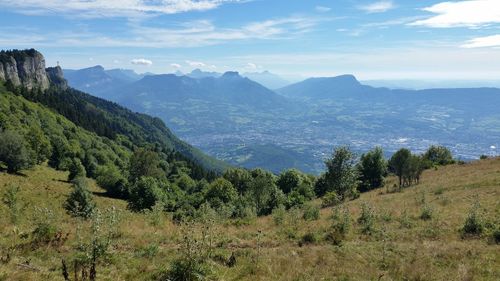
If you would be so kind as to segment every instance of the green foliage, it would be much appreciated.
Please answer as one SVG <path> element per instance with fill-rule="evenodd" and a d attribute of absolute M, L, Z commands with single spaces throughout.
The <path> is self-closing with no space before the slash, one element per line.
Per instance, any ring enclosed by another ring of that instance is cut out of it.
<path fill-rule="evenodd" d="M 160 163 L 160 159 L 158 154 L 153 151 L 140 148 L 135 150 L 133 154 L 130 159 L 129 176 L 131 182 L 134 182 L 142 177 L 150 177 L 160 179 L 165 177 L 165 173 L 159 167 Z"/>
<path fill-rule="evenodd" d="M 65 208 L 72 216 L 86 218 L 84 219 L 90 218 L 96 206 L 91 193 L 88 189 L 88 184 L 86 179 L 80 177 L 73 180 L 73 191 L 69 195 L 65 203 Z"/>
<path fill-rule="evenodd" d="M 244 169 L 238 168 L 230 168 L 225 171 L 223 175 L 224 178 L 232 183 L 233 186 L 235 187 L 239 194 L 243 194 L 249 190 L 250 184 L 253 178 L 250 172 Z"/>
<path fill-rule="evenodd" d="M 361 226 L 361 232 L 364 234 L 370 235 L 374 233 L 375 229 L 375 213 L 372 206 L 370 206 L 367 202 L 363 202 L 361 206 L 361 213 L 359 219 L 358 217 L 358 222 Z"/>
<path fill-rule="evenodd" d="M 73 158 L 69 164 L 68 171 L 69 169 L 68 181 L 71 181 L 77 178 L 81 178 L 86 177 L 86 172 L 85 168 L 81 162 L 80 159 L 76 158 Z"/>
<path fill-rule="evenodd" d="M 224 206 L 229 206 L 227 205 L 233 206 L 234 202 L 238 195 L 236 190 L 231 183 L 227 180 L 223 178 L 218 178 L 210 184 L 205 192 L 205 200 L 210 203 L 210 205 L 216 209 L 218 209 Z"/>
<path fill-rule="evenodd" d="M 389 166 L 392 172 L 395 173 L 399 180 L 399 187 L 402 187 L 404 182 L 403 181 L 404 177 L 408 172 L 408 168 L 411 156 L 411 154 L 410 150 L 403 148 L 399 150 L 391 157 L 391 158 L 389 162 Z"/>
<path fill-rule="evenodd" d="M 96 172 L 96 180 L 97 184 L 106 190 L 108 194 L 115 197 L 124 198 L 128 197 L 128 183 L 122 172 L 113 164 L 109 164 L 107 165 L 99 167 Z"/>
<path fill-rule="evenodd" d="M 286 210 L 284 206 L 279 206 L 272 211 L 272 215 L 273 221 L 275 225 L 282 225 L 285 223 L 287 212 L 286 214 Z"/>
<path fill-rule="evenodd" d="M 481 217 L 481 207 L 478 201 L 476 200 L 469 212 L 463 226 L 461 230 L 462 236 L 463 237 L 479 236 L 483 233 L 484 229 L 484 223 Z"/>
<path fill-rule="evenodd" d="M 318 206 L 312 204 L 308 204 L 304 206 L 303 211 L 303 219 L 307 221 L 311 221 L 318 220 L 320 217 L 320 210 Z"/>
<path fill-rule="evenodd" d="M 409 229 L 413 227 L 414 224 L 409 214 L 407 209 L 405 208 L 401 213 L 400 217 L 399 218 L 400 227 Z"/>
<path fill-rule="evenodd" d="M 8 209 L 9 211 L 11 223 L 16 224 L 18 221 L 19 217 L 21 214 L 23 207 L 22 209 L 21 203 L 19 199 L 19 194 L 20 190 L 18 185 L 9 184 L 6 189 L 5 193 L 3 195 L 2 201 Z"/>
<path fill-rule="evenodd" d="M 434 211 L 432 207 L 429 204 L 425 203 L 422 208 L 421 214 L 420 215 L 420 219 L 425 220 L 431 220 L 433 217 Z"/>
<path fill-rule="evenodd" d="M 333 208 L 332 220 L 332 224 L 329 231 L 327 232 L 326 239 L 335 245 L 340 246 L 345 239 L 349 232 L 351 227 L 351 218 L 349 210 L 346 208 L 340 209 L 340 207 Z"/>
<path fill-rule="evenodd" d="M 362 192 L 367 191 L 384 186 L 384 178 L 387 173 L 387 165 L 383 152 L 382 148 L 377 147 L 365 154 L 361 155 L 360 161 L 357 166 L 357 169 L 360 177 L 359 178 L 360 184 L 358 189 Z"/>
<path fill-rule="evenodd" d="M 325 194 L 322 199 L 322 207 L 330 207 L 338 205 L 341 201 L 339 197 L 335 191 L 330 191 Z"/>
<path fill-rule="evenodd" d="M 302 175 L 299 170 L 294 169 L 290 169 L 280 174 L 280 175 L 277 181 L 277 186 L 286 194 L 290 193 L 293 189 L 297 188 L 302 182 L 303 181 L 302 176 Z"/>
<path fill-rule="evenodd" d="M 21 135 L 14 131 L 0 131 L 0 162 L 6 163 L 8 173 L 14 173 L 30 167 L 34 164 L 30 158 L 30 154 L 26 146 L 25 140 Z"/>
<path fill-rule="evenodd" d="M 35 214 L 33 217 L 33 221 L 34 229 L 31 234 L 32 236 L 32 243 L 37 246 L 43 244 L 51 242 L 58 230 L 58 229 L 55 223 L 55 216 L 52 210 L 48 208 L 39 208 L 35 207 Z"/>
<path fill-rule="evenodd" d="M 318 195 L 323 195 L 328 192 L 335 191 L 342 200 L 350 198 L 355 194 L 358 183 L 358 174 L 354 165 L 355 161 L 355 156 L 348 147 L 345 146 L 339 147 L 334 150 L 332 157 L 325 162 L 328 171 L 325 174 L 325 182 L 324 190 L 317 190 Z"/>
<path fill-rule="evenodd" d="M 286 198 L 283 192 L 276 186 L 275 181 L 275 176 L 269 172 L 265 171 L 261 169 L 256 169 L 252 171 L 252 175 L 253 179 L 250 185 L 248 192 L 248 196 L 252 199 L 258 215 L 267 215 L 271 213 L 273 209 L 281 205 L 285 205 Z"/>
<path fill-rule="evenodd" d="M 303 235 L 299 243 L 299 246 L 301 246 L 309 244 L 313 244 L 319 242 L 320 238 L 318 234 L 314 232 L 307 232 L 307 233 Z"/>
<path fill-rule="evenodd" d="M 159 202 L 164 202 L 166 198 L 165 191 L 168 189 L 169 183 L 163 180 L 159 180 L 155 178 L 151 177 L 140 177 L 130 188 L 130 195 L 128 199 L 128 204 L 129 208 L 133 210 L 138 211 L 145 209 L 150 209 Z"/>
<path fill-rule="evenodd" d="M 428 150 L 424 153 L 423 158 L 428 161 L 433 165 L 447 165 L 452 164 L 455 162 L 452 155 L 451 151 L 447 148 L 443 146 L 437 146 L 433 145 L 428 148 Z"/>

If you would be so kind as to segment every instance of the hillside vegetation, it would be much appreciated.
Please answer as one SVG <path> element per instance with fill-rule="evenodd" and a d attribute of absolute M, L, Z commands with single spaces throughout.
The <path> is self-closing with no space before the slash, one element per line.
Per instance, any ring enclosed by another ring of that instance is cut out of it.
<path fill-rule="evenodd" d="M 96 266 L 97 280 L 168 280 L 165 273 L 183 269 L 206 273 L 209 280 L 498 280 L 500 276 L 499 218 L 500 214 L 500 157 L 466 164 L 456 164 L 424 171 L 419 184 L 396 191 L 397 178 L 387 178 L 386 187 L 363 193 L 359 198 L 337 206 L 321 209 L 318 216 L 314 208 L 322 203 L 318 200 L 300 209 L 275 210 L 272 215 L 244 221 L 220 218 L 207 208 L 197 215 L 198 219 L 184 224 L 175 224 L 170 217 L 161 211 L 152 210 L 140 213 L 128 211 L 125 201 L 102 196 L 104 191 L 91 181 L 89 187 L 102 216 L 87 221 L 69 216 L 63 206 L 72 189 L 66 172 L 57 171 L 42 164 L 19 175 L 0 173 L 0 194 L 5 194 L 17 186 L 18 217 L 14 224 L 10 219 L 13 210 L 2 204 L 0 226 L 0 280 L 64 280 L 61 260 L 65 260 L 73 281 L 73 261 L 81 259 L 86 253 L 86 246 L 106 238 L 105 253 Z M 462 230 L 467 219 L 471 217 L 471 209 L 483 230 L 476 235 L 465 235 Z M 46 237 L 40 229 L 49 229 Z"/>

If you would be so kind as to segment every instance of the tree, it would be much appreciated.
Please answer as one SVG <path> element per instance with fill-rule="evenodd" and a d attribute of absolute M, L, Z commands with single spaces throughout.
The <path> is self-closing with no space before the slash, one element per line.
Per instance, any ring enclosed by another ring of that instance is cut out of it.
<path fill-rule="evenodd" d="M 254 204 L 256 211 L 258 215 L 265 215 L 270 214 L 273 209 L 281 204 L 285 204 L 286 199 L 283 193 L 276 185 L 276 181 L 275 177 L 272 173 L 265 171 L 261 169 L 256 169 L 252 171 L 252 176 L 253 178 L 250 184 L 248 192 L 248 196 L 253 199 Z"/>
<path fill-rule="evenodd" d="M 26 141 L 29 145 L 32 153 L 31 157 L 36 164 L 40 164 L 46 160 L 51 156 L 52 151 L 52 147 L 49 139 L 45 135 L 43 131 L 37 126 L 33 126 L 29 128 L 26 137 Z"/>
<path fill-rule="evenodd" d="M 454 163 L 453 157 L 451 151 L 447 148 L 443 146 L 437 146 L 433 145 L 428 148 L 428 149 L 424 154 L 423 158 L 426 160 L 430 161 L 433 165 L 446 165 Z"/>
<path fill-rule="evenodd" d="M 125 198 L 128 194 L 127 186 L 128 184 L 126 178 L 122 174 L 122 173 L 114 164 L 109 164 L 105 166 L 100 166 L 97 170 L 97 176 L 96 180 L 97 184 L 106 190 L 110 195 L 122 198 Z"/>
<path fill-rule="evenodd" d="M 84 167 L 79 158 L 73 158 L 70 163 L 68 169 L 69 171 L 68 180 L 71 181 L 76 178 L 79 177 L 84 177 L 86 176 L 86 172 Z"/>
<path fill-rule="evenodd" d="M 343 146 L 335 149 L 331 158 L 325 161 L 327 171 L 325 174 L 325 184 L 326 192 L 335 191 L 343 201 L 344 200 L 357 193 L 358 175 L 355 165 L 355 156 L 347 146 Z"/>
<path fill-rule="evenodd" d="M 382 187 L 384 183 L 384 178 L 387 173 L 387 163 L 383 155 L 383 151 L 380 147 L 376 147 L 376 148 L 361 156 L 360 161 L 357 166 L 360 178 L 359 177 L 360 182 L 359 189 L 362 192 L 372 190 L 372 189 Z"/>
<path fill-rule="evenodd" d="M 411 154 L 410 150 L 406 149 L 407 148 L 403 148 L 399 150 L 391 157 L 391 158 L 389 162 L 389 166 L 392 172 L 398 177 L 399 181 L 399 188 L 403 187 L 404 183 L 404 176 L 408 174 L 408 171 L 410 163 Z"/>
<path fill-rule="evenodd" d="M 210 203 L 213 208 L 218 209 L 224 205 L 228 205 L 232 206 L 235 200 L 237 199 L 238 195 L 236 190 L 231 183 L 227 180 L 223 178 L 218 178 L 210 184 L 205 192 L 205 196 L 204 197 L 206 201 Z"/>
<path fill-rule="evenodd" d="M 33 163 L 30 159 L 29 151 L 26 147 L 24 138 L 16 132 L 12 131 L 7 131 L 3 132 L 0 132 L 0 162 L 7 164 L 7 171 L 10 173 L 15 173 L 23 169 L 31 167 Z"/>
<path fill-rule="evenodd" d="M 130 181 L 133 182 L 137 180 L 142 177 L 151 177 L 160 179 L 165 177 L 165 173 L 159 168 L 160 162 L 159 156 L 156 152 L 149 150 L 138 148 L 133 154 L 130 159 L 130 164 L 129 171 Z"/>
<path fill-rule="evenodd" d="M 252 176 L 248 170 L 239 168 L 230 168 L 225 171 L 223 175 L 224 178 L 232 183 L 232 184 L 236 189 L 240 195 L 245 193 L 249 188 L 249 186 L 252 180 Z"/>
<path fill-rule="evenodd" d="M 88 189 L 88 184 L 86 179 L 82 177 L 78 177 L 73 182 L 73 190 L 68 197 L 65 204 L 66 209 L 71 215 L 86 218 L 90 218 L 96 206 L 93 200 L 92 195 Z"/>
<path fill-rule="evenodd" d="M 298 170 L 294 169 L 290 169 L 280 174 L 280 175 L 277 181 L 277 186 L 286 194 L 290 193 L 290 192 L 301 184 L 302 180 L 302 176 L 300 172 Z"/>
<path fill-rule="evenodd" d="M 130 209 L 137 211 L 145 209 L 150 209 L 158 202 L 165 200 L 165 191 L 168 187 L 168 182 L 151 177 L 141 177 L 132 185 L 130 189 L 130 193 L 128 201 Z"/>
<path fill-rule="evenodd" d="M 424 158 L 422 156 L 418 155 L 411 155 L 408 163 L 408 167 L 405 176 L 404 174 L 405 181 L 408 186 L 414 184 L 412 183 L 418 184 L 420 180 L 421 175 L 425 168 Z"/>

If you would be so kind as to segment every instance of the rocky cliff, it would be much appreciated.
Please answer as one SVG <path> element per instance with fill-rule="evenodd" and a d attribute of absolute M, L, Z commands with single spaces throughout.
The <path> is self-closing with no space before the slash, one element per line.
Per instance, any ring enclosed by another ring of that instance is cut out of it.
<path fill-rule="evenodd" d="M 51 81 L 56 82 L 52 79 L 58 80 L 62 78 L 64 81 L 60 67 L 52 68 L 48 74 L 45 68 L 45 60 L 42 54 L 33 49 L 29 50 L 23 50 L 1 51 L 0 54 L 0 80 L 10 80 L 13 85 L 25 87 L 28 89 L 38 88 L 42 90 L 48 89 Z"/>

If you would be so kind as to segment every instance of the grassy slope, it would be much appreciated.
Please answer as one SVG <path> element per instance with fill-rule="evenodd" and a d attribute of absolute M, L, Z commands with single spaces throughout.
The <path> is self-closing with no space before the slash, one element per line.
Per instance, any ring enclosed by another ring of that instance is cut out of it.
<path fill-rule="evenodd" d="M 383 189 L 363 194 L 360 199 L 346 203 L 354 220 L 358 217 L 362 201 L 373 205 L 378 216 L 376 222 L 378 233 L 371 237 L 360 234 L 360 226 L 354 222 L 347 240 L 342 247 L 333 246 L 324 241 L 299 247 L 296 239 L 290 239 L 285 233 L 286 226 L 275 226 L 271 217 L 260 218 L 245 226 L 218 226 L 218 234 L 228 242 L 220 252 L 228 257 L 234 251 L 238 257 L 238 263 L 233 269 L 214 264 L 215 273 L 222 280 L 500 280 L 500 246 L 488 243 L 487 239 L 462 240 L 458 232 L 476 196 L 485 212 L 484 219 L 489 220 L 500 217 L 500 158 L 460 166 L 456 165 L 424 172 L 422 184 L 407 189 L 400 193 L 388 193 Z M 33 227 L 30 218 L 34 212 L 34 206 L 48 206 L 54 210 L 60 227 L 64 233 L 70 233 L 70 240 L 58 250 L 46 246 L 35 250 L 19 248 L 14 253 L 13 259 L 7 264 L 0 264 L 0 280 L 63 280 L 60 273 L 60 258 L 71 255 L 75 240 L 76 220 L 65 214 L 62 205 L 70 189 L 69 184 L 64 182 L 67 173 L 55 171 L 44 166 L 26 172 L 27 177 L 8 175 L 0 172 L 0 190 L 2 194 L 6 183 L 16 183 L 22 188 L 21 197 L 26 204 L 23 218 L 16 228 L 9 223 L 5 208 L 0 208 L 0 257 L 5 254 L 5 248 L 25 244 L 30 240 L 20 238 L 20 234 L 32 231 Z M 155 272 L 166 267 L 175 256 L 180 236 L 180 229 L 166 220 L 163 226 L 156 228 L 150 225 L 144 215 L 131 213 L 125 209 L 126 205 L 123 201 L 96 196 L 97 206 L 104 208 L 113 205 L 122 210 L 121 237 L 117 239 L 112 251 L 113 257 L 107 266 L 99 266 L 98 271 L 99 280 L 146 280 Z M 322 209 L 320 220 L 311 222 L 299 221 L 297 238 L 310 231 L 323 235 L 331 223 L 332 209 Z M 422 194 L 434 209 L 434 218 L 430 221 L 419 220 Z M 411 229 L 401 228 L 398 219 L 403 209 L 407 209 L 415 226 Z M 158 245 L 159 252 L 153 258 L 141 257 L 140 251 L 149 245 Z M 40 272 L 25 270 L 16 265 L 30 259 L 30 264 L 39 268 Z M 392 218 L 388 222 L 382 219 L 382 215 Z M 93 192 L 102 191 L 93 185 Z"/>

